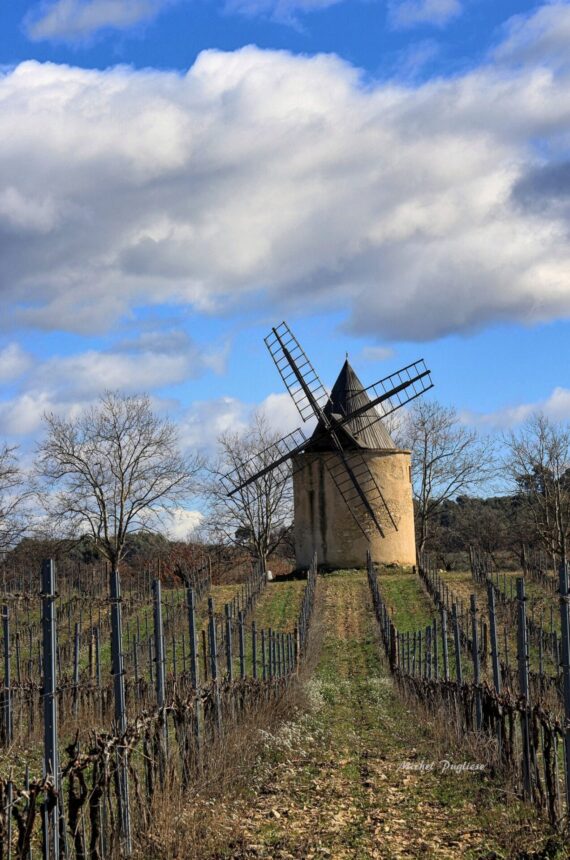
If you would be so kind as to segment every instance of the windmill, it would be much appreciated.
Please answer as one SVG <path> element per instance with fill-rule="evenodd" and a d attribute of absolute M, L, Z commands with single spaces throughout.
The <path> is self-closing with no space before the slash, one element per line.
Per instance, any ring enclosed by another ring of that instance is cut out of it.
<path fill-rule="evenodd" d="M 228 496 L 255 491 L 256 482 L 272 471 L 274 480 L 283 481 L 294 475 L 296 563 L 304 567 L 316 551 L 320 563 L 332 567 L 361 565 L 368 547 L 377 561 L 415 564 L 415 546 L 411 484 L 410 452 L 396 448 L 382 420 L 433 387 L 429 370 L 421 359 L 364 388 L 347 359 L 329 396 L 308 358 L 286 323 L 282 323 L 271 330 L 264 341 L 303 422 L 316 418 L 316 426 L 310 436 L 301 426 L 241 465 L 223 479 Z"/>

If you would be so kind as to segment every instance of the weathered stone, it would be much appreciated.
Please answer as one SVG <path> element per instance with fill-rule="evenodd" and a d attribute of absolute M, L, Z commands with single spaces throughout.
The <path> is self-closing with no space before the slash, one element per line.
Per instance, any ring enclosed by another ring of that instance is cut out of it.
<path fill-rule="evenodd" d="M 348 462 L 353 457 L 364 458 L 378 485 L 396 524 L 395 528 L 382 504 L 375 503 L 374 507 L 384 532 L 384 536 L 370 523 L 363 522 L 368 538 L 361 531 L 333 480 L 326 465 L 338 462 L 338 455 L 331 452 L 317 452 L 298 455 L 295 462 L 294 487 L 295 517 L 294 521 L 296 557 L 298 567 L 308 567 L 316 550 L 319 565 L 334 568 L 362 567 L 365 563 L 367 549 L 370 549 L 374 562 L 388 564 L 415 565 L 416 559 L 410 452 L 393 448 L 384 450 L 360 450 L 353 455 L 347 450 Z"/>

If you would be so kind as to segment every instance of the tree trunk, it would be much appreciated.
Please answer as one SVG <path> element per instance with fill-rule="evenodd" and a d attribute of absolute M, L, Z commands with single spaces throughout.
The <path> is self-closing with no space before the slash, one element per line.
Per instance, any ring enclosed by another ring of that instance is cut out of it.
<path fill-rule="evenodd" d="M 424 515 L 420 515 L 420 532 L 418 544 L 418 555 L 422 556 L 420 555 L 424 552 L 427 543 L 428 535 L 428 523 L 427 519 Z"/>

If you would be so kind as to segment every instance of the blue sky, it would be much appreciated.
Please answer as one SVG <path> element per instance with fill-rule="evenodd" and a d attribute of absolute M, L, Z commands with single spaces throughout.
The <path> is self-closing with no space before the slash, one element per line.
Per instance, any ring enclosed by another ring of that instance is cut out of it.
<path fill-rule="evenodd" d="M 267 49 L 284 49 L 299 53 L 335 53 L 377 77 L 409 73 L 411 57 L 430 54 L 428 74 L 457 71 L 476 63 L 500 36 L 500 26 L 514 15 L 531 12 L 537 4 L 512 0 L 500 3 L 489 0 L 389 3 L 366 0 L 359 2 L 273 2 L 267 0 L 219 3 L 208 0 L 176 0 L 172 2 L 140 3 L 139 21 L 131 26 L 93 27 L 72 35 L 73 22 L 78 28 L 82 7 L 105 5 L 85 2 L 59 3 L 61 9 L 71 10 L 50 38 L 35 34 L 33 22 L 49 19 L 49 12 L 59 5 L 55 2 L 27 2 L 15 0 L 2 11 L 3 25 L 0 44 L 4 63 L 14 63 L 32 56 L 40 60 L 69 63 L 102 69 L 121 62 L 143 67 L 187 69 L 203 49 L 214 48 L 230 51 L 251 43 Z M 128 2 L 112 0 L 108 6 L 129 6 Z M 400 12 L 400 24 L 397 9 L 408 9 L 408 18 Z M 106 20 L 102 11 L 101 24 Z"/>
<path fill-rule="evenodd" d="M 75 0 L 14 0 L 0 10 L 0 118 L 0 287 L 3 311 L 0 329 L 0 437 L 31 451 L 46 409 L 73 415 L 106 387 L 150 391 L 156 406 L 178 420 L 186 447 L 210 447 L 219 431 L 245 425 L 252 407 L 263 405 L 275 426 L 289 432 L 297 421 L 262 341 L 271 325 L 287 319 L 327 384 L 332 384 L 346 352 L 366 384 L 423 355 L 433 371 L 437 397 L 486 432 L 515 425 L 537 407 L 559 420 L 570 419 L 568 356 L 570 301 L 570 4 L 480 0 Z"/>

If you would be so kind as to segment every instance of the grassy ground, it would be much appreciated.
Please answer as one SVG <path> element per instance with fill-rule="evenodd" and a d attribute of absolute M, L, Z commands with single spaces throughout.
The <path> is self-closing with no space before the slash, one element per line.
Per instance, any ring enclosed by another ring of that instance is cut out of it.
<path fill-rule="evenodd" d="M 431 622 L 434 616 L 434 607 L 424 590 L 418 576 L 413 573 L 389 573 L 381 572 L 380 577 L 382 594 L 391 613 L 394 623 L 400 632 L 415 631 L 423 628 Z"/>
<path fill-rule="evenodd" d="M 394 572 L 391 568 L 389 572 L 384 570 L 380 572 L 381 591 L 392 618 L 399 632 L 404 633 L 422 632 L 422 639 L 425 633 L 425 628 L 435 619 L 438 625 L 438 673 L 443 677 L 443 649 L 441 641 L 440 615 L 424 588 L 418 576 L 411 571 Z M 448 621 L 448 665 L 451 676 L 454 676 L 455 666 L 455 651 L 450 618 Z M 462 652 L 461 659 L 464 673 L 470 669 L 466 655 Z M 413 642 L 410 635 L 410 660 L 413 661 Z M 423 638 L 422 653 L 425 657 L 425 640 Z M 417 645 L 417 660 L 421 656 Z"/>
<path fill-rule="evenodd" d="M 523 852 L 544 843 L 549 834 L 547 828 L 538 824 L 534 813 L 516 802 L 485 774 L 442 772 L 442 759 L 460 763 L 469 755 L 456 749 L 441 727 L 430 725 L 399 697 L 380 654 L 366 580 L 362 573 L 339 573 L 322 578 L 319 615 L 323 616 L 324 637 L 316 672 L 307 687 L 312 710 L 267 739 L 265 751 L 246 793 L 224 812 L 232 822 L 233 839 L 215 854 L 216 858 L 343 858 L 477 858 L 524 857 Z M 433 762 L 433 771 L 409 769 Z M 409 587 L 402 576 L 403 592 Z"/>
<path fill-rule="evenodd" d="M 291 632 L 297 619 L 306 583 L 305 579 L 278 579 L 269 583 L 257 602 L 253 616 L 259 629 L 263 627 L 279 631 Z"/>
<path fill-rule="evenodd" d="M 446 572 L 442 576 L 456 596 L 463 601 L 464 605 L 469 606 L 470 594 L 477 594 L 479 612 L 486 622 L 488 618 L 487 585 L 473 581 L 470 572 Z M 560 626 L 558 603 L 558 597 L 546 594 L 540 583 L 526 582 L 527 603 L 526 607 L 529 618 L 533 610 L 535 620 L 539 621 L 542 612 L 545 631 L 550 629 L 550 606 L 555 607 L 552 615 L 553 629 L 559 630 Z M 496 607 L 500 658 L 505 661 L 505 645 L 504 630 L 507 629 L 508 661 L 511 666 L 516 666 L 517 652 L 516 626 L 498 601 Z M 530 668 L 536 672 L 539 668 L 539 656 L 538 647 L 531 641 L 529 648 Z M 555 675 L 556 669 L 551 658 L 551 653 L 548 649 L 544 654 L 544 671 Z M 514 582 L 517 577 L 522 575 L 520 571 L 509 571 L 506 576 L 507 590 L 510 595 L 510 581 Z M 483 670 L 487 679 L 491 679 L 490 662 Z M 501 588 L 503 582 L 501 573 Z"/>
<path fill-rule="evenodd" d="M 257 668 L 260 678 L 262 673 L 261 630 L 270 628 L 276 632 L 293 633 L 298 616 L 307 579 L 291 579 L 281 578 L 269 583 L 258 599 L 251 617 L 247 623 L 249 630 L 254 619 L 258 630 L 257 651 Z M 252 640 L 248 632 L 245 643 L 245 670 L 247 675 L 253 675 L 253 663 Z"/>

